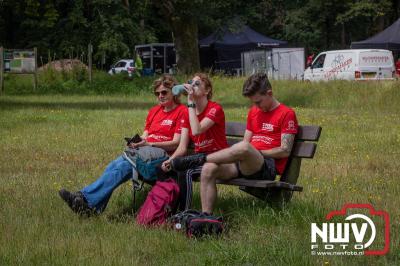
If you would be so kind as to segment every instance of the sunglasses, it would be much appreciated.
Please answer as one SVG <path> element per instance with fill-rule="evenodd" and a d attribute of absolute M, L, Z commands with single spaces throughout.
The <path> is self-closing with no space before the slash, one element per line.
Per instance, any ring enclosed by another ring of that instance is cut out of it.
<path fill-rule="evenodd" d="M 159 97 L 160 95 L 165 96 L 167 95 L 169 91 L 165 90 L 164 90 L 157 92 L 158 91 L 154 92 L 155 97 L 156 96 Z"/>
<path fill-rule="evenodd" d="M 193 86 L 198 86 L 202 83 L 198 80 L 194 81 L 192 80 L 190 80 L 189 79 L 188 84 L 191 84 Z"/>

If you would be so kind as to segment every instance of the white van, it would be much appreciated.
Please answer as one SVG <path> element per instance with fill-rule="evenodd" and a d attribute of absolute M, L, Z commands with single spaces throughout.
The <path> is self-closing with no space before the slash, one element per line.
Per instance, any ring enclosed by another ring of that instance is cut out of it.
<path fill-rule="evenodd" d="M 394 78 L 395 74 L 394 62 L 392 52 L 388 50 L 368 49 L 351 49 L 347 50 L 340 50 L 321 52 L 313 61 L 310 67 L 307 68 L 304 72 L 304 81 L 313 81 L 341 79 L 348 80 L 390 80 Z"/>

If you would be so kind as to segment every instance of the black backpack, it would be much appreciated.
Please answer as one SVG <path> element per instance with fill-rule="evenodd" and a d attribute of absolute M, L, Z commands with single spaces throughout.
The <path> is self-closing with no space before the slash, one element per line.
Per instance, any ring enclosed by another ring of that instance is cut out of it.
<path fill-rule="evenodd" d="M 184 231 L 188 237 L 201 237 L 205 235 L 220 235 L 223 231 L 224 226 L 222 217 L 217 217 L 210 215 L 194 210 L 186 210 L 175 215 L 169 218 L 169 221 L 172 225 L 174 229 Z"/>

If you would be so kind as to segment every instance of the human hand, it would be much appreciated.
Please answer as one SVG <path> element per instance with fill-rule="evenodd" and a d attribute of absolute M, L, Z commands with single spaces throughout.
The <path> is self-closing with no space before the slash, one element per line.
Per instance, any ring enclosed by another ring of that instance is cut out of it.
<path fill-rule="evenodd" d="M 171 159 L 167 159 L 169 160 L 164 161 L 161 166 L 161 169 L 165 172 L 169 172 L 171 169 Z"/>
<path fill-rule="evenodd" d="M 146 140 L 142 140 L 142 141 L 135 143 L 131 142 L 129 145 L 129 147 L 133 148 L 137 148 L 139 147 L 148 145 L 147 141 Z"/>
<path fill-rule="evenodd" d="M 188 99 L 188 104 L 191 103 L 193 103 L 194 99 L 194 89 L 192 85 L 190 84 L 183 84 L 185 89 L 187 93 Z"/>

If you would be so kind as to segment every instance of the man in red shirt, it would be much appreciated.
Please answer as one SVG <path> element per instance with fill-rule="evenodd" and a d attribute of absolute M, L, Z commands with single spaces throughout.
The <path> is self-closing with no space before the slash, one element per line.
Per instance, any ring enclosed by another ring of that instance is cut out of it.
<path fill-rule="evenodd" d="M 203 212 L 212 213 L 214 203 L 217 196 L 216 179 L 230 179 L 240 177 L 251 179 L 259 179 L 274 180 L 276 175 L 283 173 L 289 155 L 290 155 L 296 133 L 298 129 L 298 125 L 295 113 L 292 109 L 282 104 L 273 97 L 272 88 L 266 74 L 255 74 L 248 78 L 244 84 L 242 94 L 249 99 L 254 105 L 250 110 L 248 114 L 246 130 L 242 141 L 230 147 L 211 154 L 200 156 L 199 155 L 176 158 L 171 161 L 172 168 L 180 170 L 197 166 L 202 164 L 200 192 Z"/>

